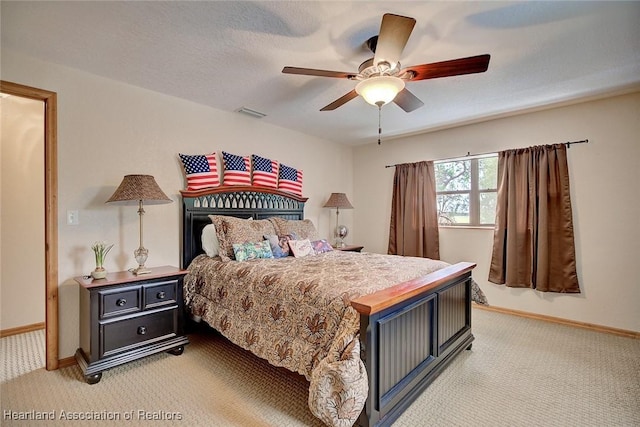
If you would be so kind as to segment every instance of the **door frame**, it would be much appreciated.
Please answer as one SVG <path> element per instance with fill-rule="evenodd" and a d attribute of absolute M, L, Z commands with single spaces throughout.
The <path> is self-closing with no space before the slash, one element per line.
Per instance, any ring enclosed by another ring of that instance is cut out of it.
<path fill-rule="evenodd" d="M 58 317 L 58 226 L 57 222 L 58 202 L 57 143 L 57 94 L 54 92 L 0 80 L 0 92 L 44 102 L 44 144 L 45 166 L 44 180 L 45 198 L 45 292 L 46 303 L 45 324 L 46 350 L 46 370 L 56 370 L 59 366 Z"/>

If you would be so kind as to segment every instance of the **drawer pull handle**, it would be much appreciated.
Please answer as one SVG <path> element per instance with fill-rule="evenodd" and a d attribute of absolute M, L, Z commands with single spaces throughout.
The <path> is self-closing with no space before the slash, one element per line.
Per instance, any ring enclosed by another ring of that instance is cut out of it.
<path fill-rule="evenodd" d="M 144 326 L 139 326 L 137 330 L 137 333 L 140 335 L 145 335 L 146 333 L 146 327 Z"/>
<path fill-rule="evenodd" d="M 161 291 L 157 293 L 157 298 L 160 299 L 164 299 L 166 295 L 164 291 Z"/>
<path fill-rule="evenodd" d="M 125 306 L 127 302 L 127 300 L 123 298 L 121 298 L 116 301 L 116 305 L 120 307 Z"/>

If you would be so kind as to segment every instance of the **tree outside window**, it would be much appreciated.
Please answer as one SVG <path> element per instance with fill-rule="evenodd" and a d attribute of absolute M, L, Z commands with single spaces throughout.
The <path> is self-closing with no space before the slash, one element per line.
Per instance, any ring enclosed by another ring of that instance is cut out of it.
<path fill-rule="evenodd" d="M 496 154 L 461 160 L 435 162 L 435 168 L 438 216 L 440 225 L 463 226 L 493 226 L 495 222 L 495 214 L 497 194 L 497 170 L 498 158 Z"/>

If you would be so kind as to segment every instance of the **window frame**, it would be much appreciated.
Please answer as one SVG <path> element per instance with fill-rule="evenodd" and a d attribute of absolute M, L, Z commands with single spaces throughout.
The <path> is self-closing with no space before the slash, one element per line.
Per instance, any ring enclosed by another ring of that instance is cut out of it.
<path fill-rule="evenodd" d="M 469 223 L 440 224 L 440 211 L 437 212 L 438 218 L 438 227 L 475 228 L 491 228 L 495 227 L 495 220 L 491 223 L 481 223 L 480 220 L 480 200 L 481 194 L 492 193 L 497 193 L 497 188 L 498 184 L 497 179 L 497 169 L 496 172 L 496 184 L 495 188 L 485 189 L 480 189 L 479 160 L 493 157 L 498 158 L 498 152 L 457 158 L 434 161 L 434 168 L 439 164 L 470 161 L 470 186 L 469 190 L 457 190 L 437 191 L 438 184 L 436 174 L 436 199 L 442 195 L 469 195 Z"/>

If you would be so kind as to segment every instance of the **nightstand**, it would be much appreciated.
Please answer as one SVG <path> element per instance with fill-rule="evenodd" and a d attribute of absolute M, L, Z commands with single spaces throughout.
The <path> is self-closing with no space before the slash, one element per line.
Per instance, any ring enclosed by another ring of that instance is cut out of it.
<path fill-rule="evenodd" d="M 189 342 L 184 332 L 183 278 L 188 271 L 169 266 L 152 268 L 150 273 L 137 276 L 127 270 L 108 274 L 106 278 L 97 280 L 83 276 L 74 279 L 80 286 L 80 347 L 76 352 L 75 356 L 87 383 L 92 384 L 99 382 L 104 371 L 119 365 L 160 352 L 167 351 L 174 355 L 180 355 Z"/>
<path fill-rule="evenodd" d="M 343 247 L 334 247 L 335 250 L 346 251 L 357 252 L 361 252 L 361 251 L 363 248 L 363 246 L 353 245 L 347 245 Z"/>

